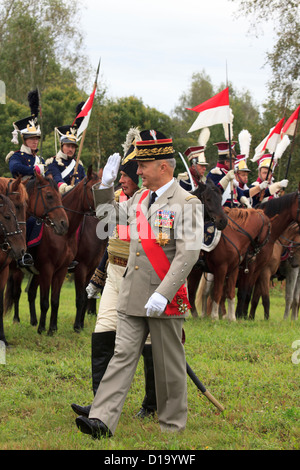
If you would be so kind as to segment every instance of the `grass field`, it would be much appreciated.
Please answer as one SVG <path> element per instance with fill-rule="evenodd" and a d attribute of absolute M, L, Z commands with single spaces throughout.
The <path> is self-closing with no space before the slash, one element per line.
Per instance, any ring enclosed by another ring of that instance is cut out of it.
<path fill-rule="evenodd" d="M 179 434 L 166 434 L 161 432 L 156 418 L 141 421 L 134 417 L 141 405 L 144 393 L 143 363 L 140 361 L 132 386 L 126 400 L 118 427 L 114 436 L 110 439 L 94 440 L 78 431 L 75 422 L 75 415 L 70 407 L 70 403 L 89 404 L 92 399 L 90 363 L 90 341 L 96 318 L 88 314 L 84 331 L 78 334 L 73 331 L 75 312 L 75 294 L 72 282 L 65 282 L 62 293 L 57 334 L 52 337 L 38 334 L 36 327 L 30 327 L 26 293 L 21 296 L 21 324 L 13 324 L 11 314 L 5 318 L 6 337 L 11 345 L 6 351 L 4 364 L 0 364 L 0 450 L 11 450 L 193 450 L 300 450 L 299 409 L 299 382 L 300 362 L 291 359 L 296 356 L 292 344 L 300 339 L 300 322 L 283 321 L 284 293 L 279 284 L 271 291 L 271 313 L 269 322 L 264 320 L 261 304 L 258 309 L 255 321 L 219 322 L 190 318 L 185 323 L 186 341 L 185 345 L 187 361 L 207 388 L 225 408 L 223 414 L 203 396 L 188 377 L 189 416 L 186 430 Z"/>

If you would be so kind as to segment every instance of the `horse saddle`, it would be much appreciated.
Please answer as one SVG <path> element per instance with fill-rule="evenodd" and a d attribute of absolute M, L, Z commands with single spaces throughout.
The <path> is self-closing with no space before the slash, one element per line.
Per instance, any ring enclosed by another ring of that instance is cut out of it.
<path fill-rule="evenodd" d="M 204 225 L 204 232 L 202 245 L 201 249 L 207 252 L 211 251 L 216 247 L 220 240 L 221 235 L 221 231 L 216 229 L 214 223 L 212 222 L 206 222 Z"/>
<path fill-rule="evenodd" d="M 26 242 L 28 247 L 38 246 L 42 239 L 43 230 L 44 226 L 44 223 L 39 221 L 39 220 L 32 216 L 26 221 Z"/>

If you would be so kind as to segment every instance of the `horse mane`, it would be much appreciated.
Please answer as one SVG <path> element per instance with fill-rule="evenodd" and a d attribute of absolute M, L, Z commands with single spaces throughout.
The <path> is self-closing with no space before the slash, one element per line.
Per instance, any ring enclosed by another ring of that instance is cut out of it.
<path fill-rule="evenodd" d="M 246 224 L 250 216 L 253 212 L 253 211 L 257 212 L 253 209 L 248 209 L 250 210 L 235 208 L 231 208 L 224 206 L 224 210 L 228 217 L 228 224 L 232 229 L 236 229 L 237 227 L 235 223 Z"/>
<path fill-rule="evenodd" d="M 37 181 L 39 179 L 35 176 L 31 176 L 25 183 L 26 189 L 29 194 L 33 192 Z M 56 189 L 58 188 L 57 185 L 57 184 L 53 178 L 52 177 L 44 176 L 43 179 L 47 181 L 50 185 L 52 187 Z"/>
<path fill-rule="evenodd" d="M 294 201 L 295 197 L 298 196 L 298 192 L 294 192 L 292 193 L 286 194 L 280 197 L 271 199 L 265 202 L 261 203 L 258 207 L 258 208 L 263 210 L 268 217 L 270 218 L 280 213 L 285 210 L 290 209 L 291 206 Z"/>

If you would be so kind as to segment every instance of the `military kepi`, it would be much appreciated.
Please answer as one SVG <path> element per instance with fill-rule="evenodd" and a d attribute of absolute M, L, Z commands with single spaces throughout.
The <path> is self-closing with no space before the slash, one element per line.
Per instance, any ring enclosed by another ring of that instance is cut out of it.
<path fill-rule="evenodd" d="M 171 138 L 166 138 L 166 136 L 159 131 L 151 130 L 147 130 L 145 131 L 141 131 L 140 135 L 142 140 L 136 142 L 136 153 L 135 160 L 140 161 L 150 161 L 167 159 L 174 158 L 174 150 L 172 140 Z"/>

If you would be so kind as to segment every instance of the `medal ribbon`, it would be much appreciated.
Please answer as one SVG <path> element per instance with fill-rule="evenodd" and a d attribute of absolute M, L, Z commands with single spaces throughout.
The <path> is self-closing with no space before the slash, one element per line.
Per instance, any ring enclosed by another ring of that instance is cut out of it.
<path fill-rule="evenodd" d="M 137 231 L 146 255 L 148 258 L 153 268 L 162 281 L 170 268 L 170 262 L 162 248 L 156 241 L 155 235 L 151 227 L 143 213 L 141 207 L 142 202 L 148 195 L 150 191 L 145 191 L 142 195 L 137 206 L 136 217 L 137 215 Z M 187 309 L 191 309 L 187 296 L 186 286 L 183 284 L 176 293 L 172 301 L 167 306 L 164 313 L 169 316 L 174 315 L 181 315 L 186 313 Z"/>

